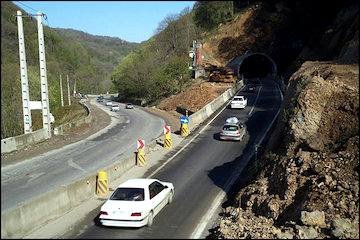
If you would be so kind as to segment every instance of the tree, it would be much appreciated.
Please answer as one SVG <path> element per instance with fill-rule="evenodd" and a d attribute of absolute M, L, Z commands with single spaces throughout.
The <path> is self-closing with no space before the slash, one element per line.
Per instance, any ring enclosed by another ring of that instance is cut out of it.
<path fill-rule="evenodd" d="M 188 7 L 179 14 L 174 14 L 166 16 L 160 23 L 156 30 L 156 34 L 126 57 L 123 60 L 113 72 L 112 77 L 112 81 L 116 87 L 122 100 L 134 98 L 144 98 L 149 102 L 154 102 L 160 99 L 176 93 L 181 90 L 182 86 L 190 79 L 191 74 L 188 68 L 188 63 L 190 59 L 188 55 L 192 41 L 196 39 L 197 29 L 193 20 L 193 16 Z"/>
<path fill-rule="evenodd" d="M 194 6 L 194 20 L 196 24 L 200 27 L 205 30 L 210 30 L 219 24 L 231 20 L 233 17 L 234 10 L 233 5 L 233 1 L 197 1 Z"/>

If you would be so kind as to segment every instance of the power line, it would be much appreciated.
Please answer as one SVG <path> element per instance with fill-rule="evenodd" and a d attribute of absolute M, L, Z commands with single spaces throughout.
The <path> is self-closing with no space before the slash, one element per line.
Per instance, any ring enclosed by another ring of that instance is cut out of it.
<path fill-rule="evenodd" d="M 13 1 L 16 2 L 34 11 L 36 12 L 34 13 L 36 13 L 39 11 L 35 9 L 19 1 Z"/>
<path fill-rule="evenodd" d="M 45 20 L 46 21 L 49 28 L 50 28 L 50 24 L 48 20 L 48 18 L 46 14 L 43 14 L 43 16 Z"/>
<path fill-rule="evenodd" d="M 36 12 L 34 13 L 36 14 L 27 14 L 31 16 L 36 16 L 39 11 L 19 1 L 13 1 L 16 2 Z M 45 21 L 46 21 L 48 26 L 50 27 L 50 22 L 49 24 L 48 18 L 46 14 L 42 13 Z"/>

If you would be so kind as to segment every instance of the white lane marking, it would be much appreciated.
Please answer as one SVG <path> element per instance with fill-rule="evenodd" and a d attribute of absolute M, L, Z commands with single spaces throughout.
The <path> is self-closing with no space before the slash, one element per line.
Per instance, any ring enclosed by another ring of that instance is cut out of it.
<path fill-rule="evenodd" d="M 130 120 L 127 120 L 126 123 L 130 123 Z"/>
<path fill-rule="evenodd" d="M 199 223 L 193 232 L 190 237 L 192 239 L 199 239 L 205 230 L 209 222 L 212 218 L 218 207 L 226 196 L 226 193 L 234 183 L 236 180 L 238 176 L 238 169 L 239 169 L 241 165 L 238 165 L 229 180 L 226 182 L 224 191 L 220 192 L 216 197 L 211 205 L 209 209 L 201 219 Z M 261 143 L 277 117 L 281 109 L 280 106 L 279 108 L 273 119 L 266 130 L 264 134 L 260 140 L 258 144 Z M 283 100 L 283 96 L 278 86 L 277 86 L 279 93 L 280 91 L 281 100 Z M 253 149 L 248 157 L 251 158 L 254 153 Z"/>
<path fill-rule="evenodd" d="M 45 172 L 39 172 L 41 173 L 37 173 L 30 175 L 30 179 L 25 183 L 29 183 L 39 177 L 45 174 Z"/>
<path fill-rule="evenodd" d="M 220 115 L 227 106 L 231 100 L 231 98 L 220 111 L 220 112 L 209 121 L 190 141 L 186 144 L 177 152 L 170 158 L 157 169 L 151 174 L 147 177 L 150 178 L 156 174 L 159 171 L 167 164 L 173 159 L 180 153 L 191 143 L 209 126 L 218 115 Z M 242 86 L 238 91 L 242 90 L 245 86 Z"/>
<path fill-rule="evenodd" d="M 251 114 L 255 107 L 257 102 L 258 98 L 259 97 L 262 86 L 261 85 L 257 94 L 257 97 L 256 98 L 253 106 L 248 114 L 248 115 L 252 115 Z"/>
<path fill-rule="evenodd" d="M 76 169 L 80 170 L 84 172 L 85 172 L 87 171 L 74 162 L 73 163 L 73 159 L 71 157 L 67 162 L 69 166 L 70 166 Z"/>

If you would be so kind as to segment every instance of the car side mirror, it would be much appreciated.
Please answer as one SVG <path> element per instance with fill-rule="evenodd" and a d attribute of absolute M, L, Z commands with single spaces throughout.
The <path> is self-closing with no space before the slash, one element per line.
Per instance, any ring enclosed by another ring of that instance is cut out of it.
<path fill-rule="evenodd" d="M 167 189 L 169 187 L 166 185 L 165 184 L 164 189 Z"/>

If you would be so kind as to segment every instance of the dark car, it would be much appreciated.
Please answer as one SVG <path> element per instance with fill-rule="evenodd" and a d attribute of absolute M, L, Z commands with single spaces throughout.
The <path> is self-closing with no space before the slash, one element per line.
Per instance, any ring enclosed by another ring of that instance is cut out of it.
<path fill-rule="evenodd" d="M 104 101 L 104 97 L 103 96 L 99 96 L 98 98 L 97 96 L 97 102 L 103 102 Z"/>
<path fill-rule="evenodd" d="M 256 86 L 252 84 L 251 84 L 247 86 L 247 91 L 250 92 L 255 92 L 256 90 Z"/>

